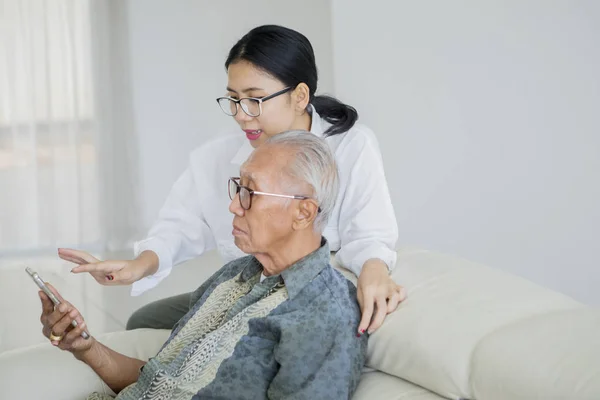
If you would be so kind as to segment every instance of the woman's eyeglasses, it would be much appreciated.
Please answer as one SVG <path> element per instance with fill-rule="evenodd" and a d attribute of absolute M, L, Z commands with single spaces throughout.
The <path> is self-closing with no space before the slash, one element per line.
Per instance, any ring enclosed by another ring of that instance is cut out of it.
<path fill-rule="evenodd" d="M 241 207 L 245 210 L 250 210 L 252 202 L 252 197 L 255 195 L 271 196 L 283 198 L 302 200 L 310 199 L 312 197 L 297 195 L 287 195 L 270 193 L 255 191 L 245 186 L 240 185 L 239 180 L 240 182 L 240 177 L 230 177 L 228 183 L 228 190 L 230 199 L 234 200 L 235 196 L 239 194 L 239 202 Z M 318 211 L 321 211 L 320 206 Z"/>
<path fill-rule="evenodd" d="M 267 96 L 259 98 L 251 98 L 253 97 L 236 99 L 227 96 L 217 98 L 216 100 L 224 113 L 230 116 L 235 116 L 238 112 L 240 107 L 249 117 L 259 117 L 262 113 L 262 103 L 273 98 L 290 91 L 293 87 L 289 87 Z"/>

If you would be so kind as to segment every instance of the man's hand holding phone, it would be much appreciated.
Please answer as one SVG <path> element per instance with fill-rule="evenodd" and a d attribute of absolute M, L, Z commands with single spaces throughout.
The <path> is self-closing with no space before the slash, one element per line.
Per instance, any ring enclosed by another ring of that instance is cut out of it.
<path fill-rule="evenodd" d="M 60 304 L 56 307 L 48 295 L 41 290 L 39 294 L 42 304 L 41 322 L 43 326 L 42 332 L 44 336 L 49 338 L 53 344 L 63 350 L 69 351 L 79 358 L 93 346 L 94 339 L 85 334 L 83 336 L 88 336 L 87 340 L 81 335 L 87 332 L 85 321 L 77 309 L 71 304 L 63 299 L 56 289 L 51 284 L 46 284 L 48 288 L 59 300 Z M 76 321 L 76 327 L 73 326 L 72 321 Z"/>

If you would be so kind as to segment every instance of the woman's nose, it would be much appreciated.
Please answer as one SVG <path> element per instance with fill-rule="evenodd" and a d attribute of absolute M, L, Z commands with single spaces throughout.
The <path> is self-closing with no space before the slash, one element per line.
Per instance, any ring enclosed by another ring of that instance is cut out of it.
<path fill-rule="evenodd" d="M 238 103 L 237 108 L 238 106 L 237 112 L 234 118 L 238 124 L 240 124 L 245 123 L 255 118 L 248 115 L 242 110 L 240 105 Z"/>

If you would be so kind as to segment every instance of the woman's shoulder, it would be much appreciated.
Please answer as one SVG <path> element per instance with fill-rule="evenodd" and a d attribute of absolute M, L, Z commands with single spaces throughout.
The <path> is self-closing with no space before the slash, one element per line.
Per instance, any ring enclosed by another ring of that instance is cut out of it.
<path fill-rule="evenodd" d="M 326 140 L 332 145 L 333 149 L 336 153 L 347 151 L 360 150 L 366 147 L 374 148 L 379 152 L 379 146 L 377 138 L 373 131 L 367 126 L 361 123 L 357 123 L 347 131 L 343 133 L 327 137 Z"/>
<path fill-rule="evenodd" d="M 377 162 L 381 162 L 381 152 L 377 138 L 373 131 L 368 126 L 356 123 L 350 130 L 340 134 L 327 137 L 326 140 L 334 154 L 337 163 L 340 170 L 345 170 L 354 168 L 355 163 L 360 159 L 364 161 L 369 160 Z"/>
<path fill-rule="evenodd" d="M 190 161 L 192 164 L 205 163 L 207 162 L 213 164 L 221 162 L 225 162 L 229 163 L 243 145 L 246 140 L 244 136 L 237 133 L 228 133 L 212 139 L 192 150 L 190 154 Z"/>

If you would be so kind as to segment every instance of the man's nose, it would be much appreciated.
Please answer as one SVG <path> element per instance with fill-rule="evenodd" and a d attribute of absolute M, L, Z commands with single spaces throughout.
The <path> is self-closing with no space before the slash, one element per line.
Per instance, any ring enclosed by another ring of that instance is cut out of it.
<path fill-rule="evenodd" d="M 241 206 L 239 199 L 239 193 L 235 195 L 235 197 L 230 201 L 229 211 L 233 214 L 237 216 L 243 217 L 245 213 L 245 211 Z"/>

